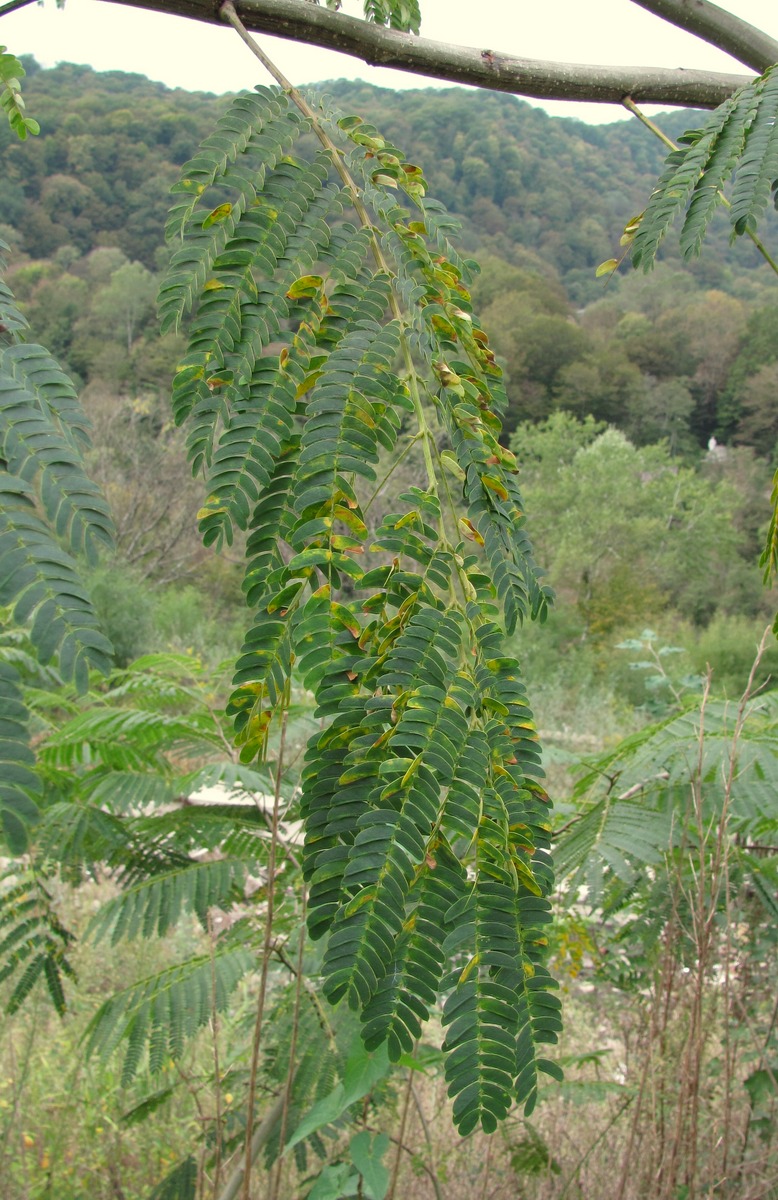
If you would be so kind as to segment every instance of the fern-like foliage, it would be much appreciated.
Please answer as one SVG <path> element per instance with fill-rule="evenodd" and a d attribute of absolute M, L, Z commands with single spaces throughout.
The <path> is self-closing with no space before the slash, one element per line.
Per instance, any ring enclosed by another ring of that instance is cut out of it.
<path fill-rule="evenodd" d="M 736 713 L 734 704 L 716 700 L 707 701 L 703 717 L 696 707 L 639 731 L 590 764 L 576 786 L 575 797 L 583 812 L 571 824 L 554 851 L 557 873 L 573 887 L 586 886 L 592 902 L 609 887 L 635 888 L 683 844 L 686 855 L 699 844 L 698 826 L 688 820 L 690 794 L 693 781 L 700 789 L 703 800 L 703 828 L 708 830 L 719 820 L 726 797 L 729 829 L 736 839 L 731 853 L 744 864 L 751 879 L 756 879 L 764 862 L 758 855 L 742 855 L 740 845 L 768 843 L 778 828 L 778 693 L 772 691 L 749 702 L 738 738 L 733 742 Z M 733 760 L 731 787 L 726 789 Z"/>
<path fill-rule="evenodd" d="M 449 242 L 453 222 L 427 195 L 423 172 L 359 118 L 341 118 L 322 100 L 296 102 L 278 91 L 262 88 L 238 98 L 182 173 L 168 228 L 173 254 L 159 297 L 163 329 L 188 321 L 189 343 L 173 385 L 174 417 L 187 427 L 191 466 L 205 476 L 206 500 L 199 515 L 204 541 L 219 545 L 247 531 L 245 590 L 254 615 L 238 665 L 231 705 L 244 763 L 262 755 L 271 726 L 287 704 L 293 670 L 312 693 L 324 728 L 310 740 L 303 775 L 302 808 L 306 823 L 305 871 L 310 883 L 310 931 L 326 937 L 324 993 L 361 1011 L 368 1045 L 387 1040 L 394 1059 L 413 1044 L 439 995 L 445 993 L 449 1082 L 460 1129 L 493 1128 L 515 1099 L 533 1105 L 539 1071 L 555 1072 L 538 1047 L 557 1038 L 559 1008 L 541 961 L 550 885 L 548 800 L 541 787 L 537 739 L 517 663 L 503 654 L 504 637 L 526 618 L 544 616 L 549 597 L 531 555 L 514 457 L 501 446 L 499 412 L 505 401 L 499 366 L 471 309 L 467 281 L 471 269 Z M 419 443 L 421 477 L 370 534 L 369 499 L 411 439 Z M 374 20 L 392 21 L 410 5 L 375 5 Z M 433 410 L 449 449 L 430 431 Z M 323 146 L 317 154 L 306 150 L 311 130 Z"/>
<path fill-rule="evenodd" d="M 421 25 L 421 15 L 418 0 L 364 0 L 364 8 L 365 18 L 369 21 L 398 30 L 419 34 Z"/>
<path fill-rule="evenodd" d="M 0 984 L 11 979 L 14 985 L 4 1010 L 10 1015 L 19 1009 L 39 979 L 44 979 L 52 1003 L 60 1014 L 65 1013 L 66 1001 L 63 984 L 63 977 L 73 978 L 75 973 L 67 957 L 67 952 L 73 938 L 57 917 L 51 896 L 39 874 L 25 866 L 18 865 L 7 870 L 0 876 Z"/>
<path fill-rule="evenodd" d="M 78 555 L 94 560 L 97 546 L 112 544 L 112 527 L 106 503 L 85 472 L 82 454 L 88 443 L 87 422 L 71 383 L 42 347 L 24 343 L 27 323 L 8 287 L 0 281 L 0 602 L 11 625 L 29 625 L 30 644 L 40 664 L 55 660 L 61 677 L 85 691 L 90 667 L 107 671 L 112 647 L 100 631 L 92 605 L 80 578 Z M 32 771 L 36 762 L 27 742 L 27 715 L 11 648 L 4 636 L 0 659 L 0 829 L 12 854 L 26 850 L 29 830 L 37 814 L 35 799 L 42 790 Z M 4 265 L 1 253 L 9 248 L 0 241 L 0 271 Z"/>
<path fill-rule="evenodd" d="M 85 1036 L 87 1054 L 105 1058 L 121 1043 L 125 1047 L 122 1074 L 122 1083 L 129 1084 L 143 1061 L 152 1073 L 157 1072 L 168 1059 L 176 1060 L 181 1057 L 187 1040 L 207 1024 L 215 1011 L 223 1012 L 239 980 L 255 965 L 255 953 L 239 936 L 221 938 L 211 953 L 197 955 L 145 978 L 114 994 L 102 1004 L 90 1023 Z"/>
<path fill-rule="evenodd" d="M 47 792 L 58 799 L 44 810 L 37 832 L 37 851 L 42 858 L 56 862 L 67 879 L 75 883 L 99 865 L 109 866 L 120 891 L 99 910 L 90 931 L 97 938 L 109 935 L 114 943 L 121 938 L 162 936 L 184 916 L 194 914 L 205 928 L 209 909 L 227 910 L 244 899 L 244 884 L 249 873 L 262 875 L 270 832 L 263 808 L 239 803 L 211 803 L 190 807 L 187 798 L 203 787 L 222 786 L 226 791 L 247 788 L 258 797 L 271 786 L 266 774 L 223 759 L 225 734 L 205 698 L 206 678 L 187 656 L 148 656 L 114 677 L 113 685 L 85 702 L 90 705 L 47 735 L 38 748 L 38 772 Z M 209 764 L 182 773 L 181 760 L 213 758 Z"/>
<path fill-rule="evenodd" d="M 734 235 L 753 234 L 778 181 L 778 133 L 775 126 L 778 109 L 778 64 L 737 92 L 716 109 L 702 129 L 690 131 L 680 139 L 681 147 L 668 156 L 665 167 L 634 232 L 632 259 L 634 264 L 648 270 L 653 263 L 659 246 L 677 215 L 686 211 L 681 234 L 681 248 L 685 259 L 698 254 L 713 213 L 723 201 L 722 189 L 734 174 L 735 180 L 728 208 Z"/>
<path fill-rule="evenodd" d="M 56 659 L 61 676 L 85 691 L 90 667 L 107 672 L 112 648 L 102 633 L 79 575 L 77 555 L 93 561 L 99 546 L 111 547 L 114 533 L 107 505 L 84 469 L 83 452 L 88 445 L 88 425 L 72 384 L 44 348 L 22 341 L 26 324 L 6 286 L 0 293 L 0 558 L 0 605 L 13 605 L 13 619 L 18 625 L 31 621 L 31 640 L 41 662 Z"/>
<path fill-rule="evenodd" d="M 56 1007 L 65 1010 L 64 977 L 72 974 L 66 955 L 71 936 L 60 924 L 44 881 L 54 863 L 62 880 L 75 884 L 98 871 L 108 872 L 117 890 L 96 914 L 88 933 L 97 939 L 164 936 L 181 918 L 195 917 L 205 929 L 211 917 L 246 905 L 246 884 L 252 875 L 254 888 L 264 877 L 270 840 L 269 817 L 260 805 L 237 802 L 245 788 L 258 800 L 271 786 L 266 771 L 223 759 L 227 738 L 211 705 L 212 678 L 188 656 L 150 655 L 118 674 L 98 692 L 79 698 L 72 692 L 74 715 L 63 720 L 63 686 L 55 677 L 59 728 L 39 732 L 47 719 L 45 672 L 38 671 L 35 688 L 25 687 L 20 669 L 28 663 L 23 634 L 11 641 L 14 662 L 0 662 L 0 696 L 5 704 L 0 741 L 0 812 L 8 845 L 33 850 L 35 868 L 14 864 L 0 892 L 0 980 L 14 977 L 11 1005 L 18 1008 L 38 979 L 44 980 Z M 189 972 L 165 978 L 166 1011 L 178 1011 L 178 1003 L 191 1007 Z M 217 786 L 235 790 L 236 802 L 189 805 L 188 797 L 202 788 Z M 27 704 L 35 710 L 39 728 L 37 762 L 26 742 Z M 179 1036 L 184 1039 L 200 1028 L 199 1018 Z M 29 848 L 28 830 L 35 821 L 34 844 Z M 192 769 L 184 770 L 186 758 L 201 764 Z M 253 952 L 246 950 L 244 969 L 253 961 Z M 121 1026 L 129 1039 L 130 1025 Z"/>
<path fill-rule="evenodd" d="M 202 862 L 181 861 L 167 869 L 124 888 L 119 896 L 103 905 L 93 927 L 96 937 L 109 935 L 114 944 L 122 938 L 162 936 L 187 912 L 195 912 L 204 927 L 209 909 L 216 906 L 227 908 L 232 900 L 242 898 L 242 884 L 251 859 L 223 859 Z"/>
<path fill-rule="evenodd" d="M 38 806 L 36 802 L 41 792 L 41 784 L 35 769 L 35 756 L 29 745 L 28 732 L 29 713 L 24 703 L 19 674 L 11 664 L 0 660 L 0 825 L 5 843 L 13 855 L 22 854 L 28 847 L 30 828 L 38 818 Z"/>

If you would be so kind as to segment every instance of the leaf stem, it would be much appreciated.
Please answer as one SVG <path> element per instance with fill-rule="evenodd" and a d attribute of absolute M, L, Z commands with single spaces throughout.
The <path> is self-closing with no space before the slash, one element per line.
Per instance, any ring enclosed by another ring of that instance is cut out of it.
<path fill-rule="evenodd" d="M 211 970 L 211 1029 L 214 1081 L 215 1109 L 215 1137 L 213 1193 L 214 1200 L 218 1197 L 223 1155 L 223 1118 L 220 1055 L 219 1057 L 219 1037 L 220 1031 L 217 998 L 217 985 L 215 961 L 215 944 L 216 936 L 210 911 L 207 917 L 207 925 Z"/>
<path fill-rule="evenodd" d="M 630 97 L 626 96 L 622 100 L 622 105 L 632 113 L 671 151 L 679 150 L 678 145 L 674 142 L 653 122 L 642 112 Z M 753 230 L 746 228 L 745 232 L 764 259 L 775 273 L 778 274 L 778 262 L 767 249 L 761 240 Z M 731 202 L 719 188 L 718 195 L 721 202 L 727 209 L 731 208 Z"/>
<path fill-rule="evenodd" d="M 300 926 L 295 983 L 293 1021 L 286 1078 L 283 1091 L 284 1103 L 281 1118 L 277 1160 L 275 1166 L 275 1176 L 272 1172 L 268 1192 L 268 1200 L 278 1200 L 284 1166 L 284 1146 L 286 1138 L 288 1116 L 296 1070 L 296 1059 L 300 1022 L 301 997 L 303 981 L 303 963 L 305 943 L 305 933 L 307 898 L 307 889 L 303 885 L 300 918 Z"/>
<path fill-rule="evenodd" d="M 242 1184 L 242 1200 L 250 1200 L 250 1187 L 253 1162 L 253 1126 L 259 1057 L 271 950 L 275 892 L 275 854 L 278 837 L 279 815 L 287 723 L 287 709 L 283 710 L 276 769 L 271 839 L 268 857 L 267 878 L 267 898 L 260 984 L 252 1047 L 247 1103 L 244 1170 Z"/>
<path fill-rule="evenodd" d="M 413 1068 L 409 1068 L 406 1088 L 404 1096 L 400 1125 L 397 1140 L 397 1149 L 393 1165 L 390 1185 L 385 1200 L 394 1200 L 399 1176 L 400 1164 L 413 1085 Z"/>
<path fill-rule="evenodd" d="M 422 436 L 421 430 L 414 435 L 410 439 L 405 447 L 395 459 L 390 468 L 379 482 L 363 508 L 363 516 L 366 515 L 372 505 L 394 472 L 406 457 L 414 445 Z"/>

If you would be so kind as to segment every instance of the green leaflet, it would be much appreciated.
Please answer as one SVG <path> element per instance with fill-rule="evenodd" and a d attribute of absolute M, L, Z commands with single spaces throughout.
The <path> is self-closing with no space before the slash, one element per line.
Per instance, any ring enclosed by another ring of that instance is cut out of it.
<path fill-rule="evenodd" d="M 41 792 L 41 784 L 35 769 L 35 756 L 29 745 L 27 726 L 29 714 L 23 700 L 19 675 L 13 666 L 0 660 L 0 822 L 5 840 L 12 854 L 22 854 L 28 847 L 30 825 L 35 824 L 38 814 L 37 800 Z"/>
<path fill-rule="evenodd" d="M 53 1005 L 61 1016 L 66 1008 L 62 977 L 74 978 L 75 974 L 66 954 L 74 938 L 57 918 L 55 907 L 39 873 L 16 862 L 0 878 L 0 983 L 10 979 L 14 979 L 14 987 L 4 1009 L 9 1015 L 20 1008 L 40 977 L 44 980 Z"/>
<path fill-rule="evenodd" d="M 254 966 L 255 956 L 251 949 L 224 938 L 214 948 L 213 953 L 193 957 L 148 977 L 113 995 L 101 1005 L 86 1030 L 86 1052 L 105 1059 L 121 1041 L 127 1042 L 121 1078 L 126 1085 L 136 1074 L 144 1055 L 148 1050 L 148 1067 L 152 1074 L 160 1070 L 168 1058 L 178 1059 L 183 1052 L 186 1040 L 208 1023 L 214 1010 L 223 1011 L 240 979 Z"/>
<path fill-rule="evenodd" d="M 78 556 L 94 561 L 98 550 L 113 546 L 113 526 L 105 500 L 86 472 L 82 454 L 89 444 L 88 423 L 71 382 L 44 348 L 23 342 L 26 323 L 6 286 L 0 284 L 0 537 L 0 605 L 11 606 L 14 623 L 31 623 L 30 639 L 42 664 L 56 659 L 61 676 L 85 692 L 90 667 L 107 673 L 112 647 L 99 630 L 92 604 L 79 576 Z"/>
<path fill-rule="evenodd" d="M 721 191 L 734 172 L 735 178 L 729 213 L 734 235 L 754 234 L 778 175 L 778 138 L 775 132 L 775 117 L 778 110 L 778 67 L 772 66 L 761 76 L 741 89 L 716 109 L 702 129 L 689 132 L 681 140 L 685 144 L 668 156 L 663 172 L 638 223 L 632 246 L 633 263 L 647 270 L 652 266 L 659 246 L 676 216 L 686 209 L 680 241 L 683 254 L 686 258 L 699 254 L 706 230 L 715 210 L 721 202 Z"/>
<path fill-rule="evenodd" d="M 11 128 L 21 140 L 25 140 L 29 134 L 36 135 L 41 131 L 37 121 L 25 115 L 25 103 L 22 97 L 20 81 L 26 73 L 21 63 L 14 55 L 7 53 L 5 45 L 0 45 L 0 106 L 5 111 Z"/>
<path fill-rule="evenodd" d="M 534 1103 L 538 1071 L 547 1069 L 535 1050 L 555 1037 L 559 1019 L 540 960 L 551 878 L 547 797 L 538 784 L 540 751 L 516 662 L 504 656 L 504 637 L 526 618 L 543 617 L 550 597 L 531 555 L 514 457 L 500 445 L 501 371 L 469 304 L 469 269 L 448 241 L 454 224 L 427 194 L 423 173 L 368 124 L 330 112 L 323 100 L 302 117 L 289 97 L 267 88 L 237 101 L 183 171 L 169 228 L 175 251 L 159 300 L 165 328 L 190 315 L 189 342 L 173 387 L 174 417 L 185 426 L 193 470 L 203 472 L 206 495 L 199 517 L 205 542 L 220 544 L 248 529 L 244 588 L 253 611 L 230 701 L 244 764 L 261 757 L 296 678 L 313 695 L 322 727 L 309 741 L 302 779 L 309 931 L 325 939 L 323 992 L 361 1011 L 367 1046 L 387 1045 L 393 1060 L 411 1049 L 441 993 L 472 1015 L 477 1040 L 448 1035 L 450 1084 L 461 1129 L 492 1128 L 516 1100 Z M 370 504 L 383 493 L 393 458 L 417 447 L 420 476 L 371 530 Z M 411 29 L 415 5 L 372 5 L 371 19 Z M 432 411 L 450 446 L 446 472 L 427 417 Z M 300 139 L 316 122 L 325 148 L 313 154 Z M 470 971 L 454 965 L 474 938 Z"/>

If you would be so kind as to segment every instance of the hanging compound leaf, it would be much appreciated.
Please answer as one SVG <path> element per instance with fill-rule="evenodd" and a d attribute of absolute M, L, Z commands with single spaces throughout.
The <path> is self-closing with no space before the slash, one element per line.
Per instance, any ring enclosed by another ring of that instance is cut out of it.
<path fill-rule="evenodd" d="M 86 473 L 82 453 L 88 445 L 88 424 L 72 384 L 43 347 L 21 342 L 26 324 L 5 285 L 0 292 L 0 548 L 0 605 L 13 606 L 13 620 L 20 625 L 32 621 L 30 637 L 41 663 L 56 658 L 62 678 L 74 681 L 81 692 L 86 689 L 90 667 L 107 672 L 112 649 L 99 627 L 91 602 L 81 581 L 76 555 L 94 562 L 98 548 L 113 546 L 113 526 L 104 498 Z"/>
<path fill-rule="evenodd" d="M 173 386 L 174 417 L 186 427 L 191 466 L 206 477 L 200 528 L 207 543 L 228 543 L 247 529 L 245 588 L 254 616 L 237 668 L 231 705 L 243 762 L 262 755 L 295 680 L 313 693 L 322 728 L 309 741 L 302 780 L 310 933 L 325 940 L 323 992 L 361 1011 L 367 1046 L 386 1044 L 392 1060 L 410 1050 L 441 995 L 446 995 L 448 1077 L 460 1129 L 493 1128 L 516 1099 L 532 1107 L 539 1071 L 556 1072 L 538 1050 L 557 1036 L 559 1006 L 541 962 L 550 883 L 548 800 L 541 788 L 537 739 L 516 661 L 504 655 L 505 636 L 526 618 L 544 616 L 550 596 L 531 557 L 515 460 L 499 441 L 505 397 L 500 368 L 472 311 L 467 284 L 471 271 L 449 242 L 453 224 L 441 206 L 426 198 L 424 174 L 366 122 L 332 113 L 322 100 L 300 110 L 281 92 L 261 89 L 237 100 L 183 172 L 169 226 L 174 255 L 159 300 L 166 329 L 189 319 L 189 343 Z M 417 450 L 418 478 L 371 529 L 370 506 L 398 455 Z M 371 20 L 413 28 L 414 5 L 370 4 Z M 445 463 L 429 425 L 432 410 L 447 442 Z M 302 136 L 314 129 L 324 148 L 312 153 Z"/>
<path fill-rule="evenodd" d="M 684 144 L 668 156 L 664 170 L 637 225 L 632 246 L 633 264 L 648 269 L 652 266 L 659 246 L 678 213 L 685 210 L 685 218 L 680 237 L 683 256 L 687 259 L 698 254 L 713 213 L 723 200 L 722 190 L 734 172 L 735 179 L 729 212 L 734 234 L 754 233 L 778 177 L 778 136 L 775 129 L 775 118 L 778 111 L 778 64 L 727 99 L 711 116 L 703 128 L 689 132 L 679 139 Z"/>
<path fill-rule="evenodd" d="M 28 728 L 29 713 L 24 703 L 18 673 L 12 665 L 0 659 L 0 827 L 5 844 L 13 855 L 23 854 L 28 849 L 30 829 L 37 819 L 41 784 L 35 769 L 35 755 L 29 745 Z"/>
<path fill-rule="evenodd" d="M 39 979 L 44 979 L 52 1003 L 61 1016 L 67 1007 L 63 983 L 64 977 L 75 978 L 75 973 L 66 955 L 74 938 L 58 919 L 52 899 L 39 873 L 19 863 L 15 863 L 0 876 L 0 983 L 12 978 L 14 985 L 5 1008 L 7 1014 L 12 1014 L 20 1008 Z"/>

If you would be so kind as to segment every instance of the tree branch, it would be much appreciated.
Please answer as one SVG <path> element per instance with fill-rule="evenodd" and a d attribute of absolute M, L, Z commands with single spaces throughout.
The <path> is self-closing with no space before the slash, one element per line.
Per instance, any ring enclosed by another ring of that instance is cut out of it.
<path fill-rule="evenodd" d="M 778 61 L 778 42 L 751 24 L 719 7 L 708 0 L 631 0 L 637 5 L 688 32 L 710 43 L 760 73 Z"/>
<path fill-rule="evenodd" d="M 28 5 L 34 1 L 32 0 L 8 0 L 8 2 L 0 5 L 0 18 L 10 13 Z"/>
<path fill-rule="evenodd" d="M 486 48 L 462 47 L 404 34 L 300 0 L 237 0 L 235 7 L 244 25 L 250 30 L 338 51 L 374 65 L 390 67 L 420 75 L 534 98 L 609 103 L 620 103 L 626 95 L 638 102 L 697 107 L 715 107 L 750 79 L 744 75 L 628 66 L 614 67 L 523 59 Z M 131 6 L 219 24 L 219 0 L 113 0 Z"/>

